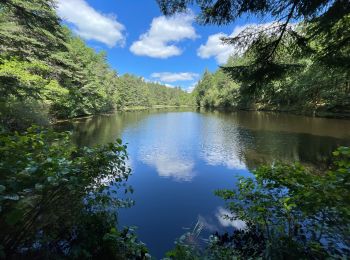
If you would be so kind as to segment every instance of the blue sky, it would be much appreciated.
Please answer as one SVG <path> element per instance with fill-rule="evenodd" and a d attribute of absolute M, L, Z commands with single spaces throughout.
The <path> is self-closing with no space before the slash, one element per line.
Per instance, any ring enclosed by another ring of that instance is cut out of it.
<path fill-rule="evenodd" d="M 252 18 L 242 18 L 227 26 L 200 26 L 193 20 L 198 10 L 192 9 L 185 14 L 181 14 L 171 17 L 163 17 L 155 0 L 140 0 L 136 1 L 124 0 L 58 0 L 58 13 L 65 23 L 78 35 L 86 41 L 88 45 L 98 50 L 103 50 L 107 52 L 108 62 L 119 74 L 129 73 L 144 77 L 147 80 L 156 81 L 173 86 L 179 86 L 186 90 L 191 89 L 206 69 L 212 71 L 216 70 L 219 64 L 223 64 L 234 50 L 231 46 L 223 45 L 219 40 L 221 36 L 227 36 L 236 34 L 251 24 L 265 22 Z"/>

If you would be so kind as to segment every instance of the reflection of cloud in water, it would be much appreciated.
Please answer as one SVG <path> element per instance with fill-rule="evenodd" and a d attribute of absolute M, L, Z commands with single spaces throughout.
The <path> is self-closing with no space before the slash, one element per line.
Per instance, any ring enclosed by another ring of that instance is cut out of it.
<path fill-rule="evenodd" d="M 233 227 L 236 229 L 242 230 L 246 228 L 246 223 L 243 221 L 238 219 L 236 220 L 231 220 L 225 217 L 225 216 L 229 216 L 227 217 L 231 218 L 235 216 L 232 213 L 225 209 L 221 207 L 219 207 L 216 214 L 215 215 L 220 224 L 224 227 Z"/>
<path fill-rule="evenodd" d="M 231 154 L 227 153 L 228 152 L 224 150 L 224 147 L 215 147 L 211 146 L 213 147 L 207 147 L 205 148 L 207 149 L 202 152 L 202 156 L 203 158 L 208 164 L 213 166 L 222 165 L 230 169 L 244 169 L 246 168 L 244 163 L 239 159 L 235 153 Z"/>
<path fill-rule="evenodd" d="M 200 215 L 198 217 L 198 222 L 202 223 L 204 227 L 204 229 L 205 229 L 211 232 L 214 232 L 219 230 L 217 226 L 217 225 L 211 223 L 204 217 Z"/>
<path fill-rule="evenodd" d="M 238 130 L 236 126 L 232 124 L 226 124 L 220 120 L 216 119 L 207 119 L 211 121 L 204 125 L 203 134 L 203 143 L 201 151 L 201 157 L 210 165 L 214 166 L 221 165 L 226 167 L 230 169 L 245 169 L 246 167 L 242 160 L 242 145 L 240 142 L 239 134 Z"/>
<path fill-rule="evenodd" d="M 194 176 L 193 168 L 195 163 L 187 158 L 182 158 L 176 154 L 165 154 L 154 152 L 149 154 L 144 154 L 141 158 L 142 161 L 147 164 L 155 167 L 159 175 L 163 177 L 171 177 L 178 181 L 191 181 Z"/>
<path fill-rule="evenodd" d="M 193 142 L 194 135 L 198 132 L 196 120 L 193 117 L 193 113 L 168 113 L 165 114 L 149 117 L 147 121 L 147 124 L 143 132 L 143 137 L 138 146 L 138 159 L 144 163 L 156 169 L 159 176 L 171 178 L 177 181 L 191 181 L 195 175 L 193 171 L 194 167 L 193 150 L 190 144 Z M 185 127 L 181 126 L 183 122 L 187 122 Z"/>
<path fill-rule="evenodd" d="M 198 219 L 197 223 L 200 223 L 203 227 L 203 229 L 208 231 L 211 232 L 222 231 L 229 227 L 233 227 L 235 229 L 242 230 L 246 228 L 246 224 L 244 221 L 237 219 L 238 220 L 234 220 L 228 219 L 233 217 L 235 216 L 226 209 L 222 207 L 218 207 L 215 211 L 214 218 L 210 217 L 203 217 L 202 215 L 198 215 Z M 228 215 L 228 218 L 224 217 Z"/>

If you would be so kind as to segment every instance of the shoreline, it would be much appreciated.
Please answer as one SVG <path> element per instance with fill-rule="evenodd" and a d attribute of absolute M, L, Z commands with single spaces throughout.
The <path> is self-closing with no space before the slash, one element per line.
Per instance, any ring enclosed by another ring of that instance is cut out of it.
<path fill-rule="evenodd" d="M 264 112 L 268 112 L 283 113 L 302 116 L 319 118 L 342 119 L 349 120 L 350 118 L 350 111 L 348 112 L 333 112 L 322 110 L 318 111 L 304 110 L 298 110 L 290 108 L 291 109 L 283 108 L 240 108 L 236 107 L 228 108 L 219 107 L 215 108 L 211 108 L 199 107 L 201 108 L 213 111 L 228 112 L 241 111 Z"/>
<path fill-rule="evenodd" d="M 183 108 L 204 109 L 208 111 L 231 112 L 237 111 L 268 112 L 283 113 L 302 116 L 322 118 L 339 119 L 350 120 L 350 113 L 344 112 L 331 112 L 323 110 L 320 111 L 302 110 L 301 111 L 290 108 L 268 108 L 264 107 L 258 108 L 243 108 L 233 107 L 229 108 L 221 107 L 213 108 L 187 105 L 175 106 L 156 105 L 156 106 L 147 107 L 145 106 L 137 106 L 125 107 L 119 110 L 116 109 L 111 111 L 88 115 L 84 115 L 71 118 L 55 120 L 52 125 L 70 121 L 80 120 L 102 115 L 108 116 L 120 112 L 129 112 L 142 111 L 156 109 L 178 109 Z"/>
<path fill-rule="evenodd" d="M 118 112 L 128 112 L 141 111 L 155 109 L 163 109 L 172 108 L 176 109 L 181 108 L 198 108 L 195 106 L 187 105 L 173 106 L 157 105 L 155 106 L 148 107 L 144 106 L 138 106 L 126 107 L 122 109 L 118 110 L 117 109 L 106 112 L 104 112 L 88 115 L 84 115 L 70 118 L 53 120 L 55 121 L 51 124 L 54 125 L 60 123 L 74 120 L 78 120 L 90 118 L 95 116 L 104 115 L 110 115 L 114 114 Z"/>

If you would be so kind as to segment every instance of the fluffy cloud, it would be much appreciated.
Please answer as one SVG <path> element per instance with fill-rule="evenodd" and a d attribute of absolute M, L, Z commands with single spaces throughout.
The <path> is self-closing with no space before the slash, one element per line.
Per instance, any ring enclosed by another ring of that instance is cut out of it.
<path fill-rule="evenodd" d="M 155 58 L 166 58 L 179 55 L 182 53 L 182 49 L 174 44 L 185 39 L 194 39 L 198 37 L 192 24 L 194 19 L 194 15 L 190 13 L 182 13 L 169 17 L 161 16 L 153 19 L 150 28 L 146 33 L 141 35 L 138 41 L 136 41 L 130 46 L 130 51 L 136 55 L 143 56 L 147 56 Z"/>
<path fill-rule="evenodd" d="M 229 36 L 223 33 L 217 33 L 219 34 L 210 35 L 208 38 L 207 42 L 203 45 L 201 45 L 197 51 L 197 55 L 202 58 L 205 59 L 212 58 L 210 57 L 215 57 L 216 61 L 220 64 L 224 64 L 227 60 L 230 55 L 234 52 L 234 48 L 232 46 L 228 45 L 222 43 L 221 38 L 225 37 Z"/>
<path fill-rule="evenodd" d="M 232 213 L 225 209 L 221 207 L 219 207 L 216 214 L 217 219 L 220 224 L 224 227 L 232 227 L 238 230 L 242 230 L 246 229 L 247 225 L 246 224 L 243 220 L 238 219 L 232 220 L 232 218 L 236 217 Z"/>
<path fill-rule="evenodd" d="M 159 80 L 163 82 L 168 82 L 185 81 L 189 81 L 193 80 L 198 77 L 199 77 L 199 75 L 195 73 L 186 72 L 178 73 L 165 72 L 161 72 L 159 73 L 153 73 L 152 72 L 151 77 Z"/>
<path fill-rule="evenodd" d="M 221 40 L 222 37 L 234 37 L 236 36 L 245 30 L 249 29 L 264 28 L 272 25 L 272 23 L 267 23 L 263 24 L 247 24 L 243 26 L 236 26 L 232 33 L 228 35 L 224 33 L 220 33 L 214 34 L 209 36 L 206 43 L 201 45 L 197 51 L 197 55 L 203 59 L 207 59 L 213 57 L 215 58 L 218 64 L 225 64 L 230 56 L 234 54 L 238 54 L 242 52 L 242 50 L 236 50 L 233 46 L 228 44 L 224 44 Z"/>
<path fill-rule="evenodd" d="M 84 39 L 89 40 L 95 40 L 103 43 L 110 47 L 117 45 L 123 46 L 125 42 L 125 36 L 123 35 L 124 27 L 121 23 L 118 22 L 115 16 L 108 15 L 102 14 L 98 12 L 90 6 L 89 6 L 87 2 L 83 0 L 59 0 L 57 4 L 57 11 L 59 16 L 65 21 L 72 24 L 74 26 L 73 30 L 80 36 Z"/>

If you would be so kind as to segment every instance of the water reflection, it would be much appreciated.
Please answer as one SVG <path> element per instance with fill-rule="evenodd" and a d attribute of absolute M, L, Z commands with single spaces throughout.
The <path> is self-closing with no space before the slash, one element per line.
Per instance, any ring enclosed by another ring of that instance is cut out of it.
<path fill-rule="evenodd" d="M 310 166 L 315 166 L 319 167 L 326 164 L 332 151 L 341 145 L 349 145 L 350 141 L 350 120 L 343 120 L 307 117 L 285 114 L 261 112 L 234 112 L 230 113 L 206 112 L 205 114 L 215 130 L 205 132 L 204 138 L 207 138 L 209 143 L 213 140 L 212 145 L 216 149 L 208 149 L 213 156 L 205 156 L 209 162 L 216 162 L 216 165 L 221 164 L 227 167 L 238 169 L 244 166 L 251 170 L 262 164 L 277 161 L 292 162 L 299 161 Z"/>
<path fill-rule="evenodd" d="M 155 168 L 159 176 L 164 177 L 170 177 L 174 180 L 179 181 L 191 181 L 195 175 L 194 166 L 193 150 L 190 144 L 192 143 L 192 137 L 196 130 L 196 121 L 190 122 L 189 117 L 191 117 L 193 113 L 180 113 L 174 116 L 174 112 L 169 114 L 153 115 L 148 118 L 143 127 L 143 137 L 138 144 L 137 156 L 140 161 Z M 188 122 L 188 124 L 181 127 L 182 122 Z M 126 138 L 131 140 L 132 137 L 127 134 Z"/>
<path fill-rule="evenodd" d="M 193 176 L 194 161 L 200 159 L 212 166 L 222 166 L 232 169 L 253 169 L 263 163 L 270 163 L 276 160 L 289 162 L 300 161 L 304 163 L 317 165 L 326 161 L 330 154 L 337 146 L 350 144 L 350 120 L 344 120 L 304 117 L 292 115 L 261 112 L 234 112 L 230 113 L 208 112 L 196 113 L 192 112 L 178 113 L 159 111 L 141 111 L 94 117 L 61 124 L 59 127 L 73 131 L 73 141 L 79 145 L 91 145 L 108 143 L 121 136 L 132 145 L 136 145 L 137 140 L 142 136 L 138 144 L 140 159 L 158 170 L 160 176 L 172 176 L 176 179 L 190 180 Z"/>
<path fill-rule="evenodd" d="M 177 181 L 191 181 L 195 174 L 193 171 L 194 166 L 194 162 L 186 159 L 187 158 L 182 158 L 177 154 L 167 154 L 155 152 L 149 152 L 151 153 L 146 153 L 140 158 L 143 162 L 147 164 L 155 167 L 158 174 L 162 177 L 171 177 Z"/>
<path fill-rule="evenodd" d="M 201 128 L 200 132 L 201 136 L 201 144 L 200 155 L 203 160 L 207 162 L 208 165 L 217 166 L 224 166 L 230 169 L 245 169 L 245 167 L 242 150 L 243 150 L 243 144 L 242 144 L 239 130 L 238 125 L 234 122 L 231 124 L 227 124 L 219 118 L 210 116 L 204 118 Z"/>
<path fill-rule="evenodd" d="M 236 175 L 251 175 L 250 171 L 262 163 L 270 163 L 276 160 L 288 162 L 299 161 L 311 167 L 322 167 L 333 150 L 340 145 L 350 145 L 350 120 L 343 120 L 312 118 L 289 115 L 257 112 L 239 112 L 229 113 L 182 111 L 144 111 L 123 113 L 94 117 L 61 124 L 60 128 L 73 131 L 73 141 L 79 145 L 88 145 L 103 144 L 114 141 L 118 137 L 122 137 L 123 141 L 128 143 L 128 150 L 133 174 L 130 179 L 130 184 L 135 188 L 134 199 L 137 205 L 120 213 L 119 217 L 121 225 L 135 225 L 139 227 L 138 232 L 141 239 L 151 249 L 151 253 L 158 258 L 173 247 L 174 240 L 183 234 L 183 227 L 194 227 L 197 220 L 201 222 L 202 232 L 208 232 L 204 236 L 216 230 L 243 228 L 245 224 L 239 221 L 231 222 L 221 217 L 226 213 L 221 199 L 214 196 L 213 192 L 218 189 L 235 187 Z"/>
<path fill-rule="evenodd" d="M 232 219 L 234 216 L 231 212 L 226 209 L 225 209 L 222 207 L 218 207 L 217 212 L 215 215 L 216 216 L 219 223 L 224 227 L 232 227 L 235 229 L 240 230 L 244 230 L 247 226 L 245 222 L 241 220 L 237 219 L 233 220 Z"/>

